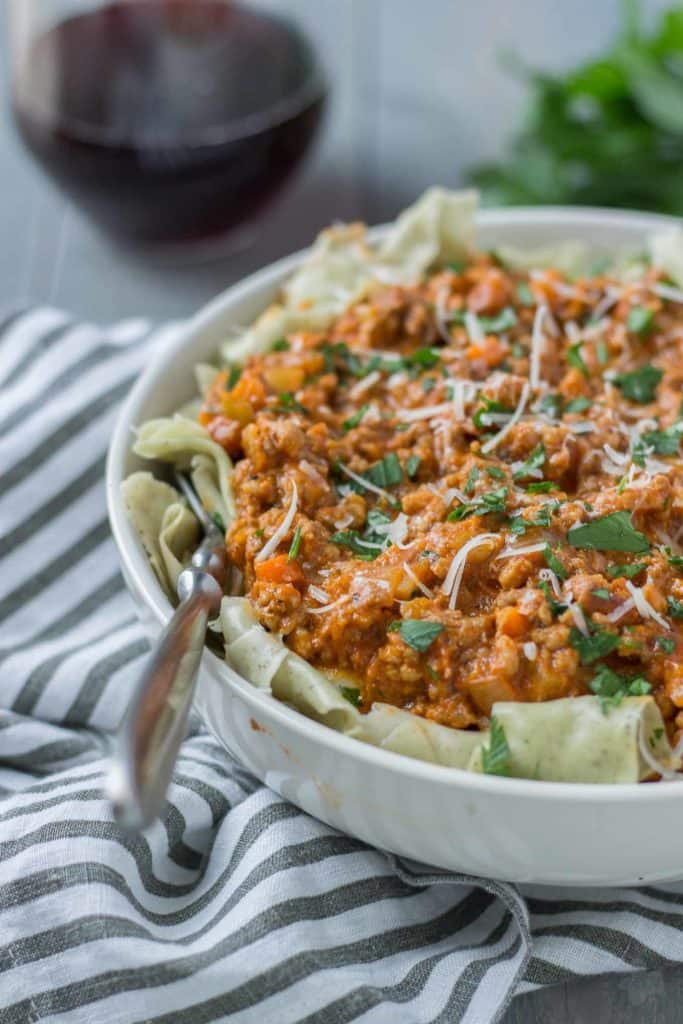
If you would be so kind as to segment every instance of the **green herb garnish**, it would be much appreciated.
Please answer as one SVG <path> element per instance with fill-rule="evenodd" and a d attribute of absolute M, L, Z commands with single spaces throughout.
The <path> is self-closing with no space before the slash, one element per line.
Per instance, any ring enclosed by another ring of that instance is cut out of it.
<path fill-rule="evenodd" d="M 500 468 L 495 466 L 491 466 L 485 468 L 486 474 L 495 479 L 505 479 L 505 472 Z"/>
<path fill-rule="evenodd" d="M 477 429 L 484 429 L 493 425 L 489 417 L 489 413 L 497 413 L 511 415 L 515 411 L 495 400 L 482 395 L 479 400 L 484 404 L 473 414 L 473 423 Z"/>
<path fill-rule="evenodd" d="M 569 347 L 567 351 L 567 363 L 572 367 L 579 370 L 584 376 L 588 377 L 589 373 L 589 369 L 582 356 L 581 353 L 583 342 L 577 342 Z"/>
<path fill-rule="evenodd" d="M 513 472 L 513 480 L 518 481 L 534 475 L 535 471 L 542 469 L 545 462 L 545 448 L 542 442 L 537 444 L 531 453 L 518 469 Z"/>
<path fill-rule="evenodd" d="M 501 333 L 515 326 L 517 322 L 517 317 L 513 308 L 508 306 L 503 309 L 499 314 L 493 317 L 488 317 L 478 316 L 478 320 L 481 327 L 485 333 Z"/>
<path fill-rule="evenodd" d="M 547 566 L 551 569 L 560 580 L 566 580 L 569 575 L 563 564 L 558 557 L 557 557 L 548 544 L 546 544 L 543 553 Z"/>
<path fill-rule="evenodd" d="M 426 620 L 408 619 L 401 622 L 398 631 L 404 642 L 417 651 L 424 652 L 429 648 L 434 640 L 445 629 L 442 624 Z"/>
<path fill-rule="evenodd" d="M 547 493 L 553 490 L 557 489 L 557 485 L 551 481 L 537 481 L 526 486 L 525 491 L 529 494 L 536 494 Z"/>
<path fill-rule="evenodd" d="M 234 365 L 230 367 L 228 377 L 226 384 L 226 390 L 229 391 L 234 388 L 240 379 L 242 371 L 240 367 Z"/>
<path fill-rule="evenodd" d="M 272 351 L 280 352 L 283 351 L 287 351 L 291 348 L 289 341 L 285 338 L 281 338 L 276 340 L 272 346 Z"/>
<path fill-rule="evenodd" d="M 504 512 L 508 491 L 508 487 L 504 486 L 497 489 L 487 492 L 477 497 L 475 501 L 467 504 L 462 504 L 448 514 L 448 521 L 459 521 L 471 515 L 483 516 L 492 513 L 499 513 Z"/>
<path fill-rule="evenodd" d="M 676 645 L 674 640 L 670 637 L 660 636 L 655 640 L 655 646 L 668 654 L 673 653 Z"/>
<path fill-rule="evenodd" d="M 544 395 L 539 404 L 539 407 L 542 412 L 554 419 L 560 419 L 562 415 L 563 405 L 563 397 L 558 393 L 549 393 Z"/>
<path fill-rule="evenodd" d="M 292 392 L 284 392 L 278 395 L 278 402 L 273 411 L 285 413 L 295 412 L 307 414 L 307 410 L 301 403 L 297 401 Z"/>
<path fill-rule="evenodd" d="M 463 489 L 463 493 L 469 495 L 473 492 L 475 484 L 479 476 L 479 470 L 477 466 L 473 466 L 470 471 Z"/>
<path fill-rule="evenodd" d="M 529 286 L 526 282 L 522 281 L 516 285 L 516 291 L 518 298 L 522 305 L 527 306 L 534 306 L 535 302 L 533 294 Z"/>
<path fill-rule="evenodd" d="M 668 610 L 672 618 L 677 619 L 683 619 L 683 604 L 670 595 L 667 599 Z"/>
<path fill-rule="evenodd" d="M 295 530 L 290 548 L 288 554 L 288 561 L 291 561 L 297 558 L 301 543 L 301 536 L 302 532 L 300 526 L 297 526 Z"/>
<path fill-rule="evenodd" d="M 340 688 L 341 696 L 358 709 L 361 703 L 361 693 L 359 689 L 352 687 L 343 686 Z"/>
<path fill-rule="evenodd" d="M 552 615 L 557 616 L 567 610 L 567 604 L 560 602 L 556 600 L 547 581 L 543 580 L 540 580 L 538 585 L 545 597 Z"/>
<path fill-rule="evenodd" d="M 586 524 L 575 526 L 568 531 L 567 540 L 570 545 L 577 548 L 604 551 L 619 551 L 641 553 L 649 551 L 650 546 L 646 536 L 634 528 L 630 513 L 623 511 L 617 511 Z"/>
<path fill-rule="evenodd" d="M 569 638 L 570 645 L 578 652 L 582 665 L 587 665 L 607 655 L 616 649 L 620 642 L 619 636 L 599 627 L 594 627 L 590 636 L 584 636 L 578 629 L 571 627 Z"/>
<path fill-rule="evenodd" d="M 213 514 L 212 518 L 218 528 L 221 532 L 225 533 L 226 527 L 224 520 L 221 514 L 217 512 Z"/>
<path fill-rule="evenodd" d="M 646 568 L 646 563 L 638 562 L 629 564 L 615 564 L 607 567 L 607 574 L 612 578 L 624 577 L 622 578 L 632 579 Z"/>
<path fill-rule="evenodd" d="M 651 686 L 643 676 L 628 677 L 618 674 L 605 665 L 600 665 L 597 670 L 596 674 L 589 684 L 591 689 L 599 699 L 602 711 L 606 714 L 610 708 L 619 705 L 625 696 L 643 696 L 650 692 Z"/>
<path fill-rule="evenodd" d="M 592 400 L 584 396 L 582 396 L 570 401 L 565 408 L 565 413 L 579 413 L 584 412 L 592 406 Z"/>
<path fill-rule="evenodd" d="M 490 723 L 489 743 L 487 747 L 482 747 L 482 766 L 485 773 L 495 775 L 507 775 L 509 770 L 510 752 L 503 726 L 496 717 L 492 716 Z"/>
<path fill-rule="evenodd" d="M 663 370 L 650 365 L 646 365 L 636 370 L 617 375 L 611 380 L 621 391 L 625 398 L 640 404 L 648 404 L 654 401 L 656 390 L 663 376 Z"/>
<path fill-rule="evenodd" d="M 364 404 L 350 417 L 343 422 L 344 431 L 348 431 L 358 426 L 369 409 L 369 404 Z"/>
<path fill-rule="evenodd" d="M 628 311 L 627 322 L 627 329 L 631 332 L 638 334 L 642 337 L 646 337 L 651 331 L 654 325 L 654 311 L 645 307 L 634 306 Z"/>
<path fill-rule="evenodd" d="M 419 455 L 411 455 L 406 462 L 406 473 L 410 479 L 414 479 L 418 472 L 422 460 Z"/>

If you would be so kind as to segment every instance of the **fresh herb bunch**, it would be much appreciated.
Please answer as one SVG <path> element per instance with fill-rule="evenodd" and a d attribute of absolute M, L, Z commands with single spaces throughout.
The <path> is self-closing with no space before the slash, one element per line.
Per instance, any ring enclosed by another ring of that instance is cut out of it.
<path fill-rule="evenodd" d="M 477 167 L 470 176 L 489 204 L 581 204 L 640 208 L 683 214 L 683 5 L 665 11 L 651 33 L 643 27 L 638 0 L 622 0 L 625 22 L 618 38 L 607 54 L 562 75 L 530 71 L 524 73 L 532 93 L 525 124 L 504 163 Z"/>

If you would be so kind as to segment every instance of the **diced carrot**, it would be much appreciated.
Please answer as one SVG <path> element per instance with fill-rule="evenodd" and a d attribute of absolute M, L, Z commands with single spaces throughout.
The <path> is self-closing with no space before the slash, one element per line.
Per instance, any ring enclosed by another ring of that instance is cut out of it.
<path fill-rule="evenodd" d="M 499 340 L 495 335 L 489 335 L 480 343 L 470 345 L 466 351 L 467 357 L 472 360 L 483 359 L 489 367 L 495 367 L 501 363 L 506 353 L 507 349 Z"/>
<path fill-rule="evenodd" d="M 299 564 L 294 560 L 289 560 L 287 554 L 279 554 L 263 561 L 255 563 L 255 575 L 258 580 L 276 584 L 287 583 L 298 585 L 306 581 Z"/>
<path fill-rule="evenodd" d="M 529 621 L 526 615 L 522 613 L 512 606 L 502 609 L 499 615 L 499 623 L 500 631 L 509 637 L 516 638 L 525 634 L 529 627 Z"/>

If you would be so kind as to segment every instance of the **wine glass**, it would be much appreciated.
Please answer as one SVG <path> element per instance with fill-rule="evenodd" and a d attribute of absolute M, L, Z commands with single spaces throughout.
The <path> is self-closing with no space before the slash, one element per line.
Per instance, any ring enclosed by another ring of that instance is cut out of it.
<path fill-rule="evenodd" d="M 59 0 L 9 0 L 12 58 L 13 110 L 23 142 L 57 185 L 101 228 L 118 239 L 153 248 L 205 251 L 250 223 L 282 187 L 309 148 L 320 124 L 327 88 L 314 51 L 301 30 L 288 19 L 261 11 L 256 5 L 225 0 L 110 0 L 106 3 Z"/>

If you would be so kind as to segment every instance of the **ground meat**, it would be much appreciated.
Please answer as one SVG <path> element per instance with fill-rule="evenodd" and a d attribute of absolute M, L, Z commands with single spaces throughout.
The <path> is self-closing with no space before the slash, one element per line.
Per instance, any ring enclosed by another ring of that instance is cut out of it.
<path fill-rule="evenodd" d="M 480 253 L 466 265 L 439 269 L 420 285 L 381 287 L 351 307 L 324 332 L 291 334 L 271 351 L 220 372 L 207 392 L 199 418 L 213 439 L 233 457 L 237 515 L 226 533 L 227 547 L 261 623 L 312 664 L 356 682 L 363 712 L 380 700 L 457 729 L 485 726 L 496 702 L 546 700 L 591 692 L 599 669 L 647 682 L 673 735 L 683 727 L 683 475 L 678 446 L 683 350 L 682 307 L 655 296 L 656 271 L 627 285 L 604 276 L 569 281 L 556 269 L 517 275 Z M 574 544 L 571 532 L 617 515 L 629 542 L 612 529 L 610 543 Z M 529 387 L 537 304 L 548 308 L 536 361 L 539 386 Z M 589 317 L 611 287 L 622 295 L 596 327 Z M 652 313 L 645 329 L 636 332 L 630 315 L 635 305 Z M 415 631 L 415 619 L 432 624 L 426 644 Z M 280 541 L 268 559 L 259 556 L 276 531 Z"/>

